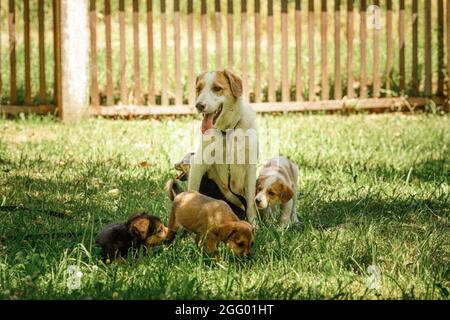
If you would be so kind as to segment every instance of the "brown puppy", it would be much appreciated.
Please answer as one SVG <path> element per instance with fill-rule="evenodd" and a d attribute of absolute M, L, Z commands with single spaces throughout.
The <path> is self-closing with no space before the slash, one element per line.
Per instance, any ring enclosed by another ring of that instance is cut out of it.
<path fill-rule="evenodd" d="M 187 230 L 196 234 L 196 241 L 199 246 L 204 244 L 206 253 L 209 254 L 217 250 L 218 243 L 222 241 L 230 248 L 232 252 L 238 256 L 250 256 L 254 253 L 252 247 L 254 243 L 253 228 L 251 224 L 245 221 L 240 221 L 228 205 L 223 201 L 211 198 L 194 191 L 183 192 L 178 184 L 173 180 L 169 180 L 166 185 L 166 189 L 173 204 L 168 226 L 169 230 L 167 240 L 172 241 L 177 231 L 182 228 Z"/>
<path fill-rule="evenodd" d="M 168 233 L 168 229 L 164 225 L 158 217 L 147 215 L 144 211 L 130 216 L 126 223 L 115 223 L 108 225 L 100 232 L 96 238 L 96 242 L 102 249 L 102 254 L 105 260 L 108 259 L 114 259 L 117 257 L 126 257 L 129 249 L 138 250 L 142 245 L 148 248 L 154 246 L 159 245 L 163 243 Z"/>

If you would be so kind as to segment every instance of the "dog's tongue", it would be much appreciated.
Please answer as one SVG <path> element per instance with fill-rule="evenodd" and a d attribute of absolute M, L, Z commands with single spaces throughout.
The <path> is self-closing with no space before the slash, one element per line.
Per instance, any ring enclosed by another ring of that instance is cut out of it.
<path fill-rule="evenodd" d="M 208 114 L 204 114 L 201 127 L 202 134 L 206 133 L 205 132 L 213 127 L 213 121 L 214 113 L 210 113 Z"/>

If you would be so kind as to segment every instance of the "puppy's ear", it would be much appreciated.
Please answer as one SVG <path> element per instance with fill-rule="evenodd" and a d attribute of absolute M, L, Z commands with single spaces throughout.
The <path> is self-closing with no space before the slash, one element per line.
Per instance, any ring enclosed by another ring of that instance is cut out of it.
<path fill-rule="evenodd" d="M 237 229 L 234 223 L 223 223 L 214 229 L 214 232 L 217 237 L 222 241 L 225 241 L 230 238 L 230 237 L 233 233 L 237 231 Z"/>
<path fill-rule="evenodd" d="M 281 203 L 283 204 L 289 201 L 294 195 L 292 188 L 284 184 L 283 183 L 281 190 L 281 196 L 280 194 Z"/>
<path fill-rule="evenodd" d="M 148 232 L 150 225 L 150 220 L 145 217 L 140 216 L 142 217 L 137 217 L 129 223 L 129 233 L 141 240 L 145 240 L 147 238 Z"/>
<path fill-rule="evenodd" d="M 225 69 L 223 72 L 228 81 L 232 93 L 235 98 L 242 96 L 243 88 L 242 84 L 242 80 L 235 74 L 229 70 Z"/>

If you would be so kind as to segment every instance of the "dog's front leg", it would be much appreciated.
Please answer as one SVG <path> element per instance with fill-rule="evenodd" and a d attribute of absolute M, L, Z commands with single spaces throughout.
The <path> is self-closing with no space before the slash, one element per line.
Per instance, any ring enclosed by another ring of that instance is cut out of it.
<path fill-rule="evenodd" d="M 255 226 L 256 224 L 256 220 L 257 216 L 255 203 L 254 198 L 255 198 L 256 182 L 256 165 L 252 164 L 250 164 L 247 171 L 246 178 L 245 195 L 247 203 L 247 213 L 246 211 L 248 221 L 253 225 Z"/>
<path fill-rule="evenodd" d="M 202 164 L 192 164 L 189 172 L 188 185 L 188 190 L 195 191 L 199 192 L 201 182 L 204 174 L 206 173 L 207 166 Z"/>
<path fill-rule="evenodd" d="M 291 221 L 291 217 L 294 200 L 292 199 L 287 202 L 283 204 L 281 204 L 281 212 L 278 224 L 281 227 L 287 227 Z"/>

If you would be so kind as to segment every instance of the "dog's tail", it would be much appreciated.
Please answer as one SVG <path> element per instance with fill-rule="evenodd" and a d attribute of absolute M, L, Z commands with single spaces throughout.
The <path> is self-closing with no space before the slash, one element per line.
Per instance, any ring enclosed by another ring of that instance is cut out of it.
<path fill-rule="evenodd" d="M 180 193 L 184 192 L 184 191 L 180 185 L 174 179 L 170 179 L 166 184 L 166 191 L 168 196 L 171 201 L 173 201 L 177 194 L 178 195 Z"/>

